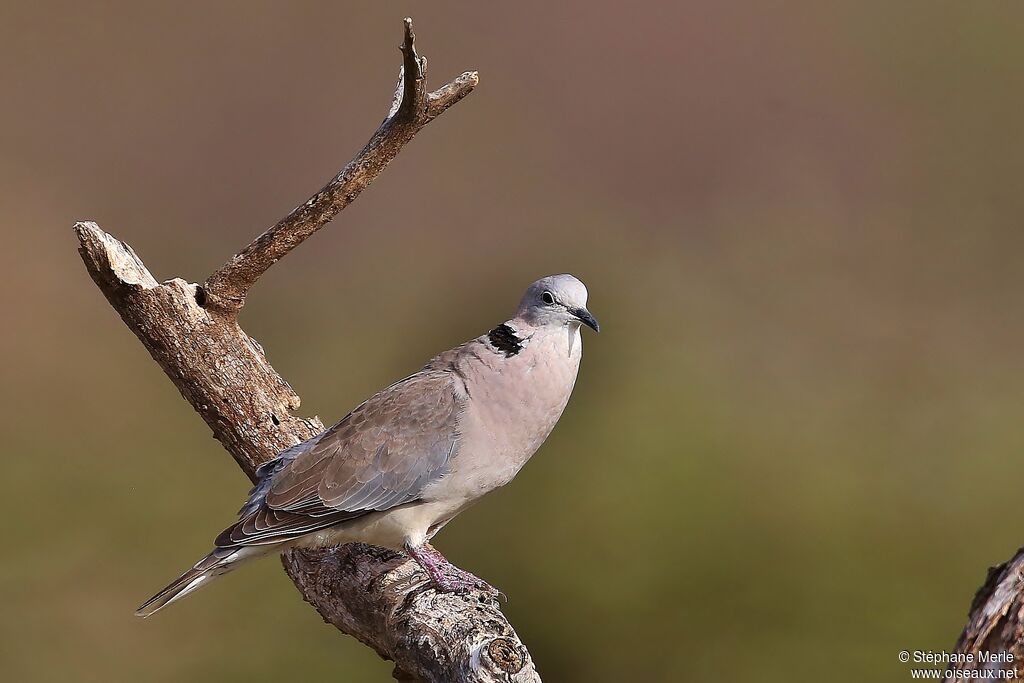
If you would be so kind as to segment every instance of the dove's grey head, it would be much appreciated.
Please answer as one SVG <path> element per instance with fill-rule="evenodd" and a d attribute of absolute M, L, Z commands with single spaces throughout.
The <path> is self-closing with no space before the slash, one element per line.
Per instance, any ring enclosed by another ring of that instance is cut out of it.
<path fill-rule="evenodd" d="M 585 324 L 596 331 L 600 331 L 599 324 L 586 307 L 588 294 L 586 286 L 577 278 L 569 274 L 547 276 L 531 284 L 522 298 L 516 316 L 535 326 L 553 325 L 562 326 Z"/>

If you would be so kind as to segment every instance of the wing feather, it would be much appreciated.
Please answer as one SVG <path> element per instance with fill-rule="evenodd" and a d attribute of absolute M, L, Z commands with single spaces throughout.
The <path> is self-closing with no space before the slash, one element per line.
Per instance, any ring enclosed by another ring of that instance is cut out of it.
<path fill-rule="evenodd" d="M 465 402 L 458 396 L 450 372 L 432 368 L 408 377 L 370 398 L 324 433 L 286 451 L 259 470 L 269 480 L 257 483 L 239 521 L 216 538 L 217 547 L 271 544 L 292 539 L 374 511 L 382 511 L 417 500 L 426 485 L 444 475 L 458 445 L 458 421 Z"/>

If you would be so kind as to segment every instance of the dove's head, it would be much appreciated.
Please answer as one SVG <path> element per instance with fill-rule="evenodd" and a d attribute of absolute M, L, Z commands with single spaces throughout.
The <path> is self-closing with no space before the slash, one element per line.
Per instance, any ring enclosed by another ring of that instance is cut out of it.
<path fill-rule="evenodd" d="M 584 324 L 596 331 L 600 331 L 599 324 L 586 307 L 588 293 L 585 285 L 570 273 L 545 277 L 531 284 L 527 290 L 518 308 L 517 316 L 536 326 L 549 325 L 563 326 Z"/>

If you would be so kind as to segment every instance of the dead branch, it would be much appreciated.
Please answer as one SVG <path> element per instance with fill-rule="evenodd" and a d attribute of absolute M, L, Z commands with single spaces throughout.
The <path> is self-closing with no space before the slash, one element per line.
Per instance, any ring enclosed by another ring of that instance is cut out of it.
<path fill-rule="evenodd" d="M 405 35 L 402 47 L 403 63 L 391 111 L 363 149 L 327 185 L 257 238 L 209 277 L 203 287 L 207 307 L 233 312 L 242 307 L 248 291 L 268 268 L 322 227 L 356 198 L 384 169 L 399 152 L 424 126 L 471 92 L 478 83 L 477 72 L 467 72 L 431 94 L 426 91 L 426 59 L 416 54 L 411 18 L 405 20 Z"/>
<path fill-rule="evenodd" d="M 972 603 L 968 621 L 956 644 L 954 652 L 973 655 L 973 661 L 968 663 L 957 663 L 955 669 L 986 671 L 1009 671 L 1015 669 L 1018 677 L 1024 667 L 1024 548 L 1020 548 L 1012 559 L 997 566 L 989 568 L 985 583 L 978 590 Z M 993 660 L 989 654 L 1002 656 Z"/>
<path fill-rule="evenodd" d="M 479 79 L 470 71 L 432 93 L 426 91 L 424 59 L 416 55 L 411 20 L 405 19 L 404 64 L 391 112 L 358 155 L 324 188 L 241 251 L 200 286 L 177 278 L 159 284 L 132 248 L 101 230 L 95 223 L 81 222 L 74 227 L 88 272 L 119 315 L 250 478 L 258 466 L 286 448 L 318 434 L 324 428 L 319 419 L 294 416 L 301 399 L 269 364 L 260 345 L 242 330 L 236 318 L 250 288 L 268 268 L 320 228 L 359 195 L 422 127 L 470 92 Z M 325 620 L 396 663 L 395 679 L 431 682 L 540 682 L 531 657 L 492 597 L 479 591 L 461 595 L 435 593 L 417 564 L 397 553 L 363 544 L 351 544 L 327 551 L 287 551 L 282 558 L 285 569 L 303 596 Z"/>

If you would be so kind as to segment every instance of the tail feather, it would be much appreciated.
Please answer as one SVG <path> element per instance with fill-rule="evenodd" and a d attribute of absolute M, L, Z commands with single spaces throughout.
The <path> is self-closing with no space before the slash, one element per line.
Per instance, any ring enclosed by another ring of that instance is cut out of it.
<path fill-rule="evenodd" d="M 209 583 L 210 580 L 235 568 L 237 562 L 254 554 L 250 548 L 217 548 L 187 571 L 140 606 L 135 612 L 136 616 L 148 617 L 170 604 L 188 595 Z"/>

